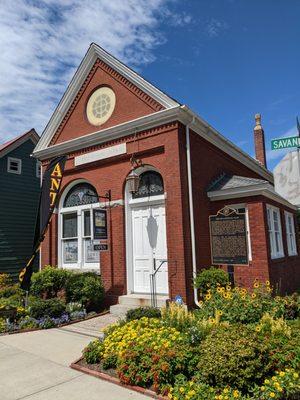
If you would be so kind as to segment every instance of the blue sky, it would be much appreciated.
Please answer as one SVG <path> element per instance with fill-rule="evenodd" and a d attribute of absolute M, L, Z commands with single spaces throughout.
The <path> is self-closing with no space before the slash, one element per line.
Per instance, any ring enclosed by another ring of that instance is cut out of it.
<path fill-rule="evenodd" d="M 271 138 L 296 134 L 295 117 L 300 114 L 300 56 L 299 52 L 300 32 L 300 1 L 296 0 L 75 0 L 15 0 L 2 0 L 0 12 L 0 46 L 2 53 L 0 60 L 0 74 L 5 78 L 0 87 L 0 143 L 34 126 L 40 134 L 50 117 L 75 69 L 91 42 L 97 43 L 137 70 L 146 78 L 179 101 L 188 105 L 224 135 L 253 156 L 253 137 L 254 113 L 261 112 L 268 150 Z M 268 151 L 269 168 L 273 169 L 283 153 Z"/>

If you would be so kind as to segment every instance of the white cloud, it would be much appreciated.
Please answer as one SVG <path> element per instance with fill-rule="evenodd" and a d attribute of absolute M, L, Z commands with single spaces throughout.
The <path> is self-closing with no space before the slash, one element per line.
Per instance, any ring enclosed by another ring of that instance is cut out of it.
<path fill-rule="evenodd" d="M 215 18 L 211 18 L 208 22 L 205 29 L 207 34 L 210 38 L 214 38 L 219 36 L 222 32 L 228 29 L 228 25 L 225 21 L 219 20 Z"/>
<path fill-rule="evenodd" d="M 1 83 L 0 88 L 0 143 L 33 127 L 40 133 L 45 126 L 74 72 L 88 48 L 91 42 L 96 42 L 124 62 L 136 67 L 155 60 L 153 50 L 165 40 L 160 30 L 162 21 L 181 26 L 190 22 L 190 16 L 173 13 L 168 5 L 175 0 L 13 0 L 1 0 L 0 15 L 0 47 L 1 51 L 0 68 Z"/>

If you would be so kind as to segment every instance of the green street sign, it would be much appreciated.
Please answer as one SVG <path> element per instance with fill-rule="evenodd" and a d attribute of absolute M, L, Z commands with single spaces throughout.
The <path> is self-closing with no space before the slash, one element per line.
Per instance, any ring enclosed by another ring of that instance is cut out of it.
<path fill-rule="evenodd" d="M 271 149 L 274 150 L 280 150 L 286 148 L 296 147 L 300 147 L 300 137 L 298 136 L 294 136 L 296 137 L 289 137 L 271 140 Z"/>

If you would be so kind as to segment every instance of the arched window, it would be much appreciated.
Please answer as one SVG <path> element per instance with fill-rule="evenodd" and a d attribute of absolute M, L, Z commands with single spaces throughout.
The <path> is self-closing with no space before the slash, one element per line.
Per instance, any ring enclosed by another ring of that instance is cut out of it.
<path fill-rule="evenodd" d="M 93 209 L 99 207 L 99 199 L 96 189 L 90 184 L 86 182 L 80 182 L 71 187 L 64 198 L 63 203 L 60 209 L 60 229 L 59 234 L 60 250 L 60 266 L 67 268 L 94 269 L 98 271 L 100 266 L 99 251 L 94 251 L 92 237 L 92 223 Z"/>
<path fill-rule="evenodd" d="M 80 183 L 76 185 L 68 192 L 68 193 L 65 198 L 63 207 L 68 207 L 79 206 L 88 204 L 97 203 L 98 201 L 98 196 L 96 191 L 93 186 L 87 183 Z"/>
<path fill-rule="evenodd" d="M 140 176 L 139 188 L 137 192 L 133 194 L 133 198 L 139 198 L 159 195 L 164 194 L 164 188 L 162 176 L 157 172 L 155 171 L 144 171 Z"/>

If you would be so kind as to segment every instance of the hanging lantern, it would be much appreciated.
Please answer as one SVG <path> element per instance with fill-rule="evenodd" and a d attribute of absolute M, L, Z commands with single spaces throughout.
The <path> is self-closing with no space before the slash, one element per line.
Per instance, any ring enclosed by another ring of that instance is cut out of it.
<path fill-rule="evenodd" d="M 135 172 L 133 168 L 132 169 L 131 173 L 127 176 L 126 180 L 128 187 L 129 192 L 132 194 L 136 193 L 138 191 L 139 187 L 140 179 L 139 175 Z"/>

